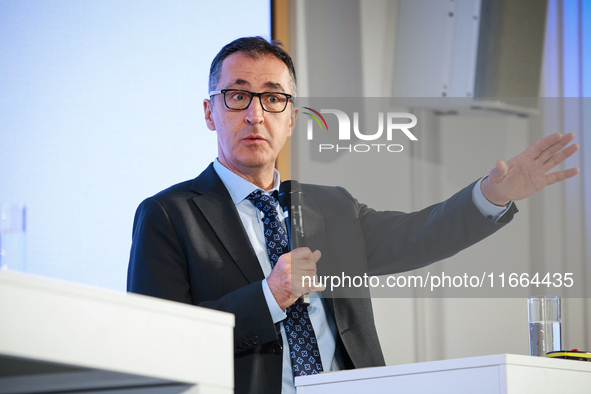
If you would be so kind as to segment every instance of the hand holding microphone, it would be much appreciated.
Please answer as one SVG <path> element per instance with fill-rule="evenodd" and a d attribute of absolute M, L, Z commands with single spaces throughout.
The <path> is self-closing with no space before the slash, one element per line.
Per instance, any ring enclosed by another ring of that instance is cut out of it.
<path fill-rule="evenodd" d="M 301 247 L 280 256 L 271 273 L 267 279 L 267 282 L 279 306 L 284 310 L 296 302 L 302 304 L 304 296 L 297 298 L 298 295 L 306 294 L 313 291 L 323 291 L 325 287 L 313 286 L 319 282 L 315 279 L 315 283 L 310 283 L 306 280 L 302 281 L 304 277 L 311 278 L 316 278 L 316 264 L 322 254 L 318 251 L 312 252 L 308 247 Z"/>
<path fill-rule="evenodd" d="M 301 187 L 298 181 L 292 180 L 282 182 L 279 188 L 279 202 L 284 212 L 285 221 L 290 241 L 290 249 L 292 252 L 296 249 L 301 248 L 305 246 L 305 241 L 303 221 L 303 195 Z M 320 252 L 317 251 L 313 253 L 315 261 L 312 271 L 308 265 L 308 274 L 315 278 L 316 276 L 316 263 L 320 257 Z M 309 296 L 306 292 L 298 299 L 298 303 L 305 306 L 309 306 Z M 292 273 L 299 271 L 296 267 L 292 266 Z M 295 275 L 296 280 L 302 280 L 299 275 Z M 320 291 L 325 288 L 314 288 L 315 291 Z M 292 263 L 298 260 L 293 258 Z"/>

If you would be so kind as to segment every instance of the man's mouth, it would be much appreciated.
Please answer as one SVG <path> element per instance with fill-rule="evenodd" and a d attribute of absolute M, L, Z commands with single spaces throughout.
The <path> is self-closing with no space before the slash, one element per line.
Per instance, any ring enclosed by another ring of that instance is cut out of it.
<path fill-rule="evenodd" d="M 250 135 L 243 139 L 246 140 L 248 142 L 265 141 L 265 140 L 262 136 L 258 135 Z"/>

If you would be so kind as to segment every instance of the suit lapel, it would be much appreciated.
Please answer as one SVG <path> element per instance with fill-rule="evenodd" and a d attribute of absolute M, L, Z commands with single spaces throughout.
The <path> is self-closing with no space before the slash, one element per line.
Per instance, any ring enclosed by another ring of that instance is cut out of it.
<path fill-rule="evenodd" d="M 213 230 L 232 258 L 247 279 L 251 283 L 264 279 L 264 275 L 252 246 L 244 228 L 235 206 L 226 188 L 211 165 L 194 180 L 191 189 L 197 193 L 193 200 L 209 223 Z"/>

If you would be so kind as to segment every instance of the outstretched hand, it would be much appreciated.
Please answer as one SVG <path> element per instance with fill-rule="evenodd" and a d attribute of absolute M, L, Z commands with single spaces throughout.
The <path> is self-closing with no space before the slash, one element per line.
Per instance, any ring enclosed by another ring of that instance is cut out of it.
<path fill-rule="evenodd" d="M 505 205 L 510 201 L 524 199 L 542 190 L 546 187 L 574 176 L 579 172 L 579 168 L 572 168 L 565 170 L 547 173 L 575 153 L 579 148 L 578 144 L 567 145 L 574 140 L 575 136 L 572 132 L 563 136 L 559 133 L 555 133 L 536 142 L 522 153 L 506 162 L 502 160 L 498 160 L 495 167 L 489 173 L 488 177 L 483 180 L 481 187 L 483 194 L 491 203 L 498 205 Z"/>

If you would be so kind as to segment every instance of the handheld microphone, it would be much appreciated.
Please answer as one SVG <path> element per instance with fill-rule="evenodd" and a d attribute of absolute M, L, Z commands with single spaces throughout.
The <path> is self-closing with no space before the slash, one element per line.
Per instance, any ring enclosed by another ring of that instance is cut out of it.
<path fill-rule="evenodd" d="M 281 182 L 279 190 L 278 200 L 284 212 L 285 220 L 286 225 L 290 242 L 290 250 L 305 246 L 305 241 L 303 223 L 303 195 L 301 187 L 298 181 L 292 180 Z M 309 306 L 309 295 L 305 294 L 299 298 L 297 302 L 303 306 Z"/>

